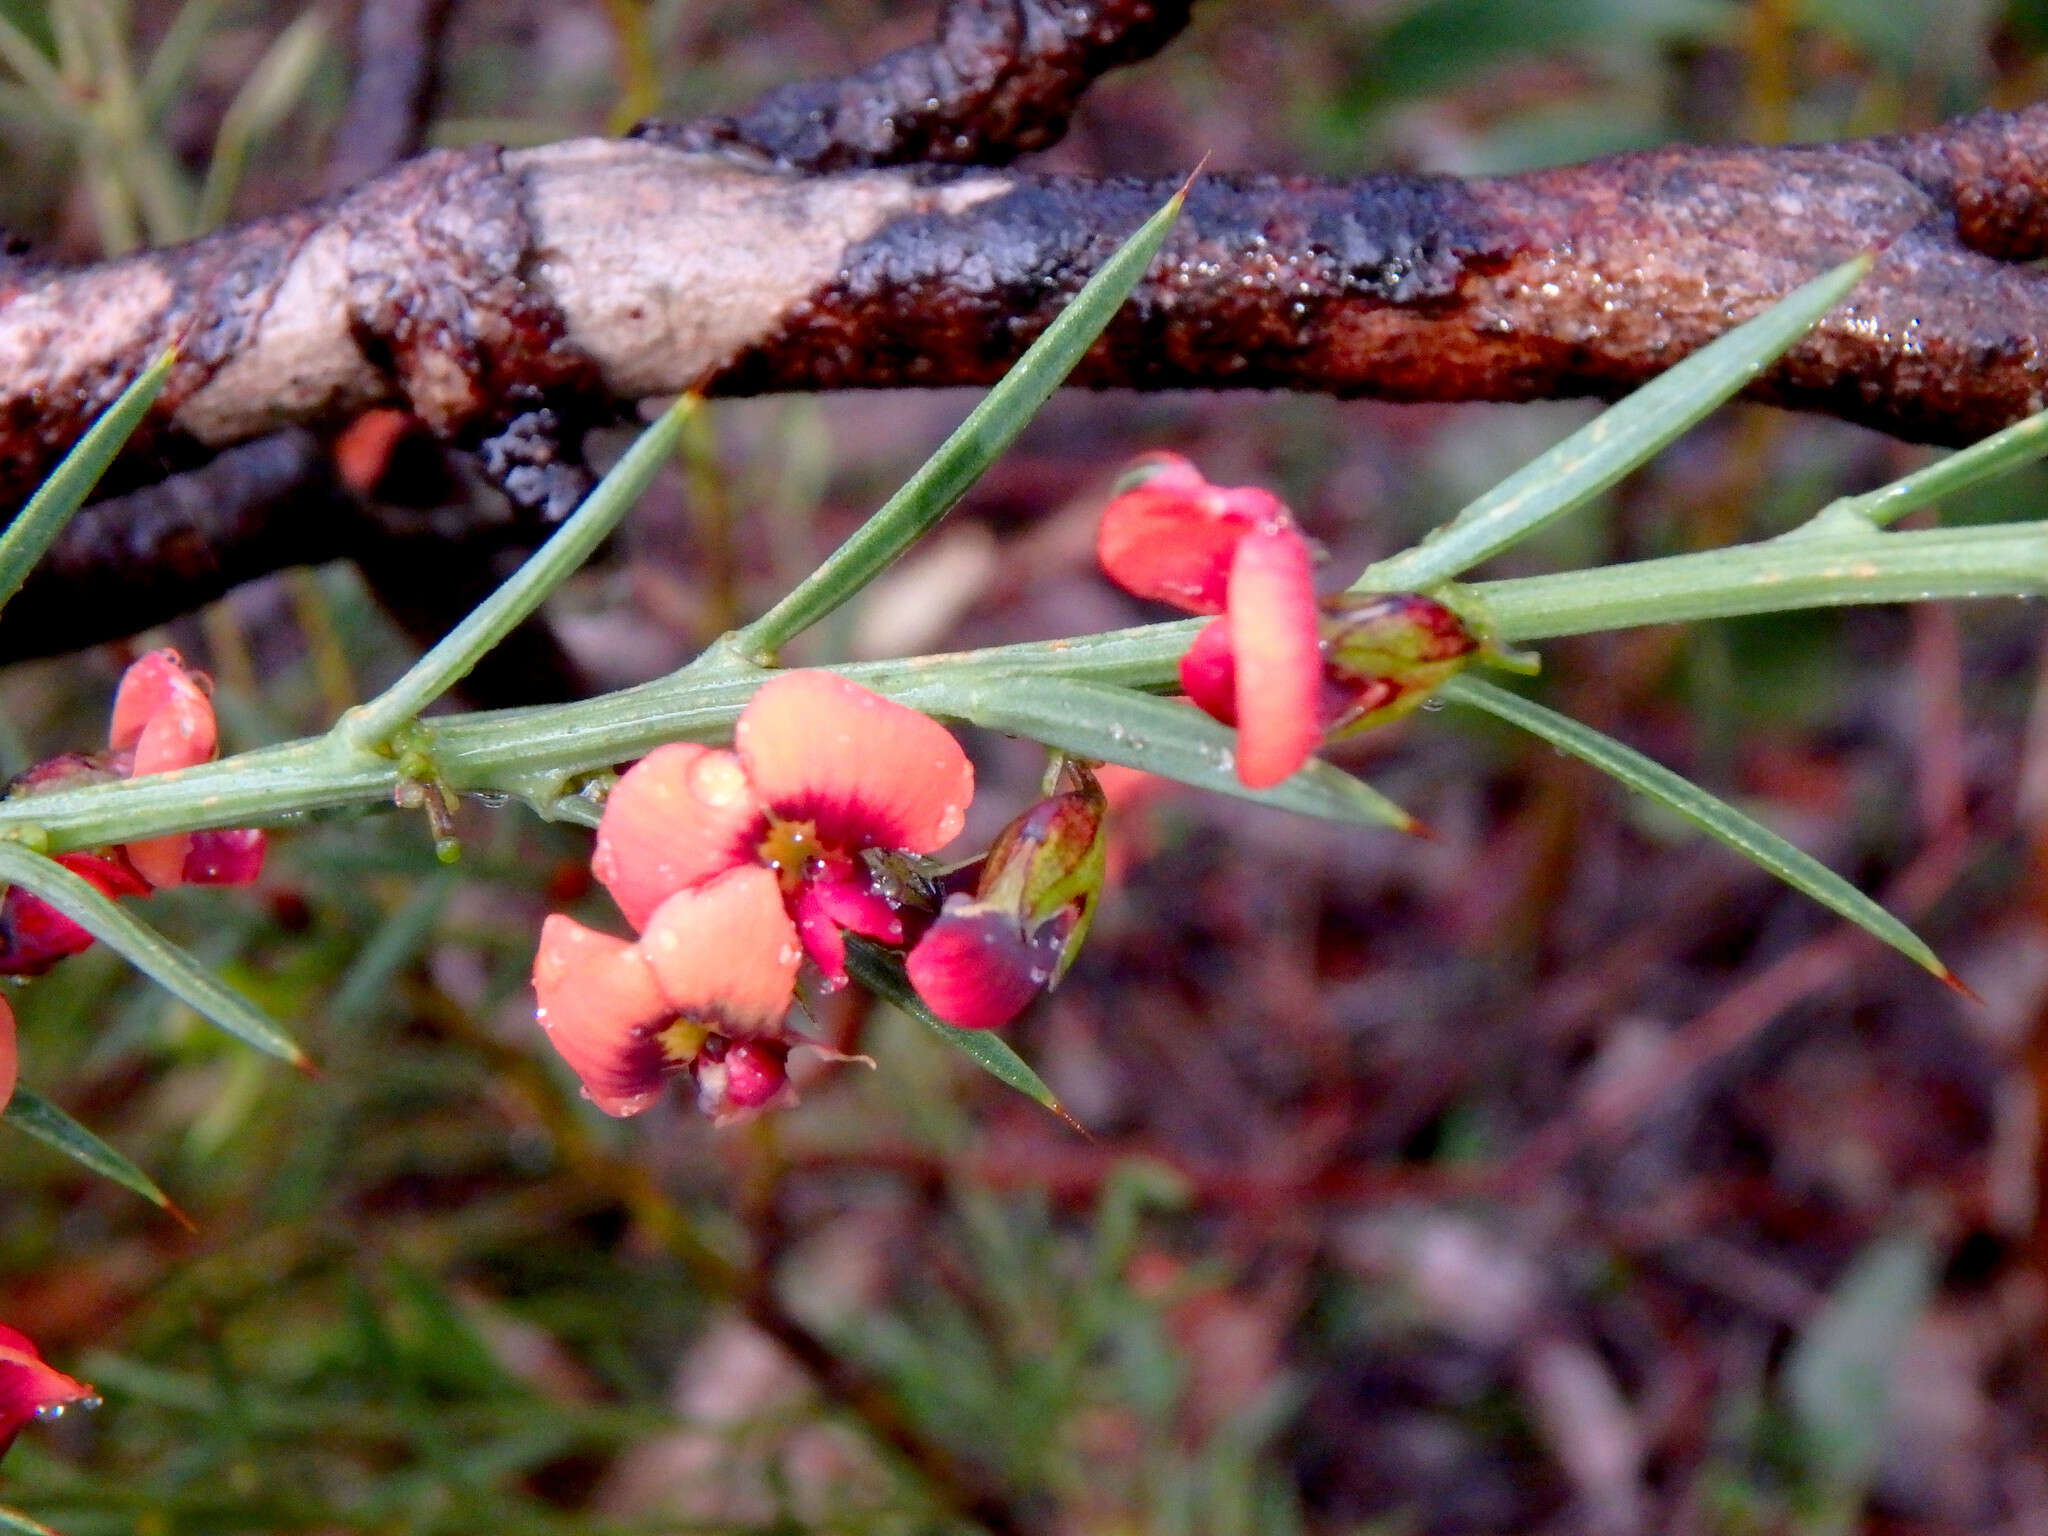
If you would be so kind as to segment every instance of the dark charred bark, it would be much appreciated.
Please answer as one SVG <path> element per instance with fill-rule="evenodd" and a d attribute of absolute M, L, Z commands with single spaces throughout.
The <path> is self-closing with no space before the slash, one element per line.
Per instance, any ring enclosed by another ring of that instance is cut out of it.
<path fill-rule="evenodd" d="M 233 586 L 279 569 L 340 558 L 354 541 L 355 502 L 337 482 L 327 446 L 307 430 L 294 429 L 229 449 L 203 467 L 81 509 L 0 616 L 0 661 L 58 654 L 151 627 L 225 594 Z"/>
<path fill-rule="evenodd" d="M 795 83 L 769 92 L 743 114 L 682 123 L 651 121 L 635 127 L 634 135 L 693 152 L 738 148 L 783 167 L 817 172 L 910 164 L 1002 165 L 1059 141 L 1088 86 L 1103 72 L 1153 55 L 1186 25 L 1193 0 L 950 0 L 941 14 L 934 40 L 889 55 L 864 71 L 838 79 Z"/>
<path fill-rule="evenodd" d="M 538 150 L 437 152 L 406 163 L 341 198 L 187 246 L 66 272 L 0 261 L 0 504 L 17 505 L 88 423 L 161 347 L 179 341 L 183 359 L 130 462 L 179 465 L 288 424 L 335 426 L 374 403 L 397 403 L 450 443 L 474 448 L 541 409 L 579 422 L 633 398 L 702 384 L 720 393 L 987 384 L 1009 365 L 1122 236 L 1161 201 L 1171 185 L 924 168 L 808 176 L 630 142 L 579 141 Z M 1753 397 L 1846 417 L 1922 442 L 1969 442 L 2042 406 L 2048 363 L 2048 166 L 2048 106 L 1976 116 L 1924 134 L 1799 148 L 1679 147 L 1505 178 L 1204 179 L 1156 267 L 1076 375 L 1091 386 L 1291 389 L 1409 400 L 1522 400 L 1625 393 L 1838 260 L 1877 249 L 1878 266 L 1849 302 L 1756 384 Z"/>

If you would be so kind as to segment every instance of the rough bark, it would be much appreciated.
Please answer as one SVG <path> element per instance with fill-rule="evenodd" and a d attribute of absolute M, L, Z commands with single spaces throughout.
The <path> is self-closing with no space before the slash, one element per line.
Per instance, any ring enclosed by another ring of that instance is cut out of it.
<path fill-rule="evenodd" d="M 510 418 L 555 401 L 572 410 L 704 384 L 726 392 L 986 383 L 1011 362 L 1097 262 L 1164 195 L 1166 185 L 920 169 L 805 176 L 639 142 L 583 140 L 513 154 L 487 148 L 423 155 L 341 199 L 179 248 L 74 271 L 0 274 L 0 500 L 16 504 L 97 412 L 159 348 L 178 341 L 184 357 L 141 446 L 173 457 L 213 450 L 286 425 L 333 422 L 374 403 L 399 402 L 448 440 L 476 442 Z M 1879 267 L 1851 301 L 1755 388 L 1757 397 L 1854 418 L 1916 440 L 1961 443 L 2040 405 L 2048 279 L 2025 263 L 2044 253 L 2048 107 L 1977 116 L 1924 135 L 1803 148 L 1675 148 L 1509 178 L 1205 179 L 1167 251 L 1078 376 L 1091 385 L 1284 388 L 1416 400 L 1511 400 L 1622 393 L 1838 259 L 1881 247 Z"/>
<path fill-rule="evenodd" d="M 908 164 L 1001 165 L 1058 141 L 1089 84 L 1108 70 L 1149 56 L 1185 27 L 1193 0 L 954 0 L 943 9 L 933 40 L 891 54 L 865 70 L 837 79 L 793 83 L 769 92 L 743 113 L 682 123 L 653 121 L 639 125 L 633 135 L 691 151 L 734 149 L 756 154 L 783 168 L 826 171 Z"/>

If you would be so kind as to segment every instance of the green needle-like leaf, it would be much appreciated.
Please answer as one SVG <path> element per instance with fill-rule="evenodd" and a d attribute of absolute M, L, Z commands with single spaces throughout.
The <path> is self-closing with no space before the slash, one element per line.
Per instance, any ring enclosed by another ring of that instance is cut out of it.
<path fill-rule="evenodd" d="M 0 1532 L 19 1533 L 19 1536 L 62 1536 L 51 1528 L 13 1509 L 0 1506 Z"/>
<path fill-rule="evenodd" d="M 1839 303 L 1869 270 L 1873 259 L 1864 254 L 1804 284 L 1768 310 L 1697 351 L 1504 480 L 1417 545 L 1366 570 L 1353 588 L 1362 591 L 1427 590 L 1490 558 L 1604 492 L 1748 384 Z"/>
<path fill-rule="evenodd" d="M 737 636 L 741 652 L 762 665 L 772 664 L 782 645 L 857 594 L 945 515 L 1017 436 L 1088 350 L 1147 269 L 1181 210 L 1185 187 L 1133 234 L 1102 266 L 1046 330 L 914 475 L 837 551 L 769 611 Z"/>
<path fill-rule="evenodd" d="M 397 731 L 471 671 L 480 659 L 540 606 L 550 594 L 595 552 L 672 458 L 684 423 L 699 403 L 696 395 L 684 395 L 640 436 L 562 526 L 521 567 L 377 698 L 346 714 L 338 726 L 350 742 L 376 751 Z"/>
<path fill-rule="evenodd" d="M 859 984 L 938 1035 L 943 1041 L 958 1049 L 1000 1081 L 1079 1128 L 1037 1073 L 995 1031 L 959 1029 L 940 1020 L 924 1003 L 908 980 L 899 956 L 849 934 L 846 951 L 847 972 Z"/>
<path fill-rule="evenodd" d="M 1416 819 L 1361 780 L 1317 759 L 1271 789 L 1250 789 L 1236 777 L 1234 732 L 1186 703 L 1103 684 L 1044 676 L 1017 675 L 916 694 L 918 705 L 990 729 L 1035 740 L 1077 756 L 1135 767 L 1200 788 L 1328 820 L 1420 831 Z"/>
<path fill-rule="evenodd" d="M 99 1175 L 135 1193 L 160 1208 L 175 1211 L 171 1201 L 146 1172 L 48 1100 L 25 1087 L 17 1086 L 3 1117 L 10 1124 Z"/>
<path fill-rule="evenodd" d="M 0 882 L 20 886 L 84 928 L 165 989 L 221 1029 L 252 1046 L 303 1069 L 311 1063 L 300 1047 L 260 1010 L 205 969 L 191 955 L 121 909 L 80 876 L 65 867 L 14 842 L 0 841 Z"/>
<path fill-rule="evenodd" d="M 2048 455 L 2048 411 L 2040 411 L 1990 436 L 1875 490 L 1830 503 L 1811 519 L 1781 537 L 1786 540 L 1857 534 L 1888 525 L 1912 511 Z"/>
<path fill-rule="evenodd" d="M 1965 990 L 1952 971 L 1906 925 L 1838 875 L 1776 833 L 1676 773 L 1594 729 L 1470 675 L 1460 675 L 1439 690 L 1442 697 L 1486 711 L 1533 734 L 1559 750 L 1581 759 L 1670 809 L 1712 837 L 1902 953 L 1954 988 Z"/>
<path fill-rule="evenodd" d="M 167 351 L 135 379 L 77 443 L 0 535 L 0 607 L 11 601 L 31 571 L 89 495 L 109 465 L 135 431 L 164 386 L 176 358 L 175 350 Z"/>

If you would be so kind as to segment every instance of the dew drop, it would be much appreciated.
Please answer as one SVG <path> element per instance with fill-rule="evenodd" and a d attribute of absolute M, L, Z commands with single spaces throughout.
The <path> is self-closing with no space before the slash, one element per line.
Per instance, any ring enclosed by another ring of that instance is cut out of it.
<path fill-rule="evenodd" d="M 1443 711 L 1447 706 L 1447 701 L 1439 697 L 1432 696 L 1422 702 L 1420 708 L 1425 711 L 1433 713 Z"/>
<path fill-rule="evenodd" d="M 63 1403 L 40 1404 L 36 1409 L 34 1416 L 38 1422 L 48 1423 L 60 1420 L 65 1414 L 67 1405 Z"/>
<path fill-rule="evenodd" d="M 477 803 L 485 809 L 495 810 L 505 808 L 510 802 L 512 797 L 508 793 L 498 792 L 479 792 L 474 797 Z"/>

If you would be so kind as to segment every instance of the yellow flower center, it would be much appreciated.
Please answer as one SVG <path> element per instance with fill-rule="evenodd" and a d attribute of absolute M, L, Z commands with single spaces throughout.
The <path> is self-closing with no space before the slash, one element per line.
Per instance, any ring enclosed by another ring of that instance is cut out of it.
<path fill-rule="evenodd" d="M 782 821 L 770 817 L 767 832 L 756 846 L 757 858 L 775 873 L 785 896 L 794 895 L 813 862 L 825 856 L 813 821 Z"/>
<path fill-rule="evenodd" d="M 713 1031 L 706 1025 L 686 1017 L 681 1017 L 656 1035 L 664 1057 L 669 1062 L 685 1065 L 695 1060 L 705 1041 Z"/>

